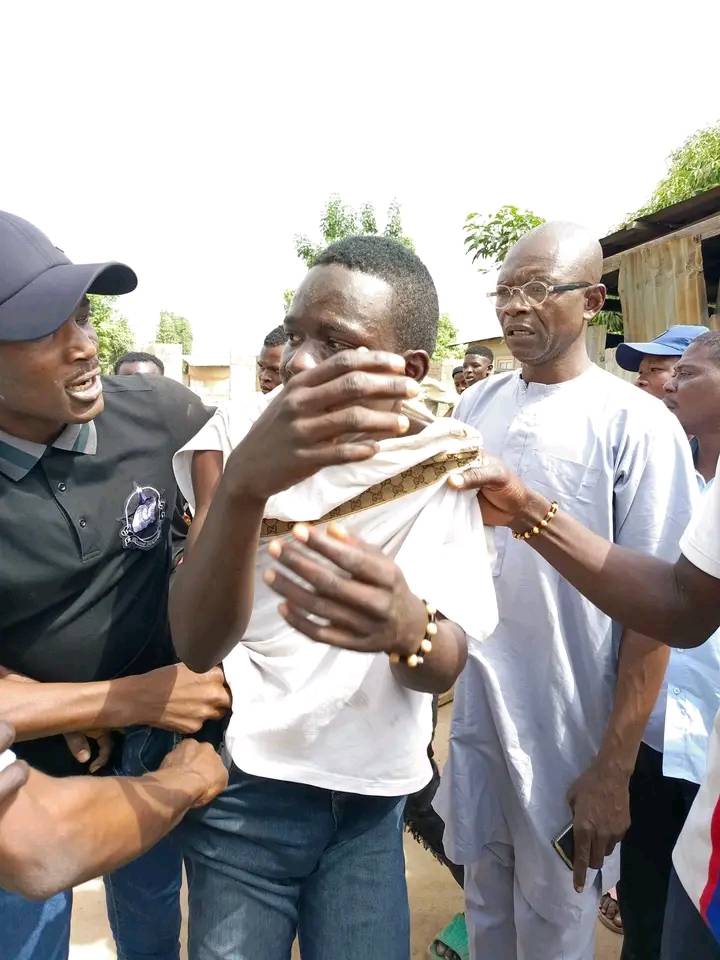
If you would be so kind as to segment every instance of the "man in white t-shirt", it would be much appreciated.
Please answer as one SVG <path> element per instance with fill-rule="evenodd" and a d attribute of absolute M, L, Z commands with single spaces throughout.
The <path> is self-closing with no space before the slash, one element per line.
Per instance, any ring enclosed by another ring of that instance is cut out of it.
<path fill-rule="evenodd" d="M 705 643 L 693 650 L 672 650 L 662 690 L 647 726 L 630 786 L 631 826 L 622 843 L 620 897 L 624 927 L 623 958 L 630 960 L 655 960 L 659 957 L 668 885 L 672 864 L 671 855 L 705 773 L 709 737 L 720 702 L 720 633 L 716 633 Z M 694 339 L 681 357 L 673 357 L 673 376 L 665 383 L 665 405 L 675 414 L 686 433 L 696 439 L 695 465 L 701 498 L 709 497 L 720 456 L 720 334 L 697 328 L 683 328 L 694 332 Z"/>
<path fill-rule="evenodd" d="M 647 637 L 620 628 L 506 530 L 496 531 L 494 576 L 500 621 L 491 638 L 471 655 L 456 689 L 450 751 L 435 805 L 446 823 L 445 848 L 452 861 L 465 864 L 465 900 L 472 959 L 592 960 L 600 894 L 617 880 L 617 855 L 612 851 L 629 825 L 628 786 L 641 737 L 664 675 L 666 652 Z M 586 327 L 604 304 L 600 243 L 573 224 L 548 223 L 531 232 L 509 251 L 497 279 L 496 307 L 507 345 L 522 368 L 468 387 L 453 415 L 482 431 L 486 450 L 507 462 L 526 482 L 552 492 L 553 499 L 610 540 L 671 559 L 690 516 L 694 479 L 687 440 L 677 421 L 663 405 L 591 363 L 586 350 Z M 577 871 L 574 881 L 551 842 L 573 820 L 577 851 L 592 850 L 589 876 Z"/>
<path fill-rule="evenodd" d="M 454 489 L 477 489 L 486 523 L 510 528 L 524 538 L 523 546 L 533 550 L 610 617 L 671 647 L 688 648 L 700 645 L 720 627 L 720 484 L 717 473 L 712 488 L 696 511 L 680 542 L 681 556 L 674 564 L 608 542 L 572 518 L 572 505 L 550 516 L 554 491 L 533 489 L 531 480 L 526 484 L 495 457 L 485 456 L 483 464 L 449 479 Z M 711 733 L 706 774 L 673 854 L 674 870 L 670 883 L 662 941 L 662 960 L 720 960 L 720 720 L 717 716 Z M 586 853 L 574 868 L 584 871 L 589 864 Z"/>
<path fill-rule="evenodd" d="M 193 669 L 221 660 L 235 701 L 224 744 L 232 761 L 229 789 L 183 831 L 190 878 L 190 959 L 288 960 L 297 933 L 304 960 L 409 960 L 409 922 L 402 841 L 404 799 L 430 780 L 431 693 L 449 689 L 462 669 L 468 650 L 494 629 L 496 609 L 480 514 L 475 496 L 456 497 L 444 481 L 450 465 L 478 457 L 479 434 L 449 418 L 433 420 L 424 408 L 401 408 L 401 401 L 417 395 L 434 348 L 438 317 L 437 297 L 431 277 L 419 258 L 400 244 L 382 237 L 351 237 L 323 252 L 297 291 L 285 321 L 288 338 L 282 361 L 284 386 L 248 430 L 245 410 L 219 414 L 174 458 L 177 480 L 196 511 L 189 546 L 172 590 L 171 619 L 177 652 Z"/>

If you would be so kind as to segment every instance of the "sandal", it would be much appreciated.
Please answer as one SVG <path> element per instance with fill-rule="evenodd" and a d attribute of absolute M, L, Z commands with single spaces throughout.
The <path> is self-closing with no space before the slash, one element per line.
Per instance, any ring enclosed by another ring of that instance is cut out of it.
<path fill-rule="evenodd" d="M 470 960 L 468 937 L 464 914 L 458 913 L 450 922 L 436 937 L 433 943 L 428 949 L 428 956 L 434 960 L 441 957 L 445 960 Z"/>
<path fill-rule="evenodd" d="M 598 910 L 598 918 L 605 927 L 615 933 L 623 935 L 623 928 L 620 910 L 615 890 L 611 890 L 602 897 Z"/>

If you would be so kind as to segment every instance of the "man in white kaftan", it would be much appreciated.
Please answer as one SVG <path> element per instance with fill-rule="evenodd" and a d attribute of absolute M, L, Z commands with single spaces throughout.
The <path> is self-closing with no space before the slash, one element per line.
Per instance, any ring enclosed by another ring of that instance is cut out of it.
<path fill-rule="evenodd" d="M 467 916 L 473 960 L 592 960 L 597 899 L 617 880 L 617 855 L 606 859 L 601 876 L 590 870 L 583 894 L 573 889 L 573 876 L 552 848 L 552 841 L 572 819 L 567 791 L 603 750 L 611 769 L 613 760 L 605 737 L 618 683 L 618 654 L 622 630 L 573 588 L 524 541 L 498 527 L 494 576 L 500 621 L 490 640 L 471 647 L 468 663 L 456 689 L 450 756 L 435 805 L 446 821 L 445 848 L 451 859 L 466 865 Z M 502 458 L 521 478 L 608 540 L 673 560 L 689 517 L 694 481 L 685 435 L 665 407 L 587 361 L 583 324 L 603 304 L 597 252 L 577 229 L 549 224 L 522 241 L 507 258 L 498 282 L 498 312 L 509 346 L 523 363 L 523 370 L 496 376 L 465 391 L 454 416 L 483 430 L 485 450 Z M 639 719 L 630 732 L 638 741 L 622 747 L 636 752 L 643 724 Z M 600 285 L 601 296 L 590 302 L 589 298 Z M 627 759 L 629 779 L 635 754 Z"/>

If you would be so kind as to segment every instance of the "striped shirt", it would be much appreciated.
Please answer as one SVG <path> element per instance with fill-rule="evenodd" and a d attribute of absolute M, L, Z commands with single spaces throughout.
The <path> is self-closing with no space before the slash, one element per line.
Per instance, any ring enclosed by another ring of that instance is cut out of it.
<path fill-rule="evenodd" d="M 97 450 L 97 433 L 95 423 L 91 421 L 83 424 L 68 424 L 54 442 L 48 445 L 15 437 L 0 430 L 0 471 L 12 481 L 20 481 L 28 474 L 44 455 L 49 446 L 62 450 L 86 454 L 95 454 Z"/>

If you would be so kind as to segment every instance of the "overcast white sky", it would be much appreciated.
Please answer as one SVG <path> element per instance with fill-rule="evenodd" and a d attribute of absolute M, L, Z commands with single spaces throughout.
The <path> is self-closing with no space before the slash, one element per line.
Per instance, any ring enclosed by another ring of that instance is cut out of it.
<path fill-rule="evenodd" d="M 664 171 L 667 154 L 689 134 L 720 116 L 720 4 L 716 0 L 583 2 L 366 0 L 362 3 L 298 2 L 255 3 L 119 0 L 25 0 L 0 7 L 2 116 L 0 206 L 35 222 L 76 261 L 123 259 L 137 270 L 141 286 L 121 303 L 142 341 L 150 338 L 161 307 L 186 314 L 193 323 L 198 348 L 255 352 L 262 335 L 282 320 L 282 289 L 297 284 L 304 270 L 293 252 L 296 232 L 315 233 L 325 199 L 334 191 L 353 204 L 372 200 L 381 216 L 393 196 L 402 204 L 404 224 L 437 282 L 441 304 L 467 338 L 489 332 L 483 283 L 463 252 L 462 220 L 470 209 L 489 213 L 505 202 L 528 207 L 544 217 L 576 219 L 602 235 L 645 200 Z"/>

